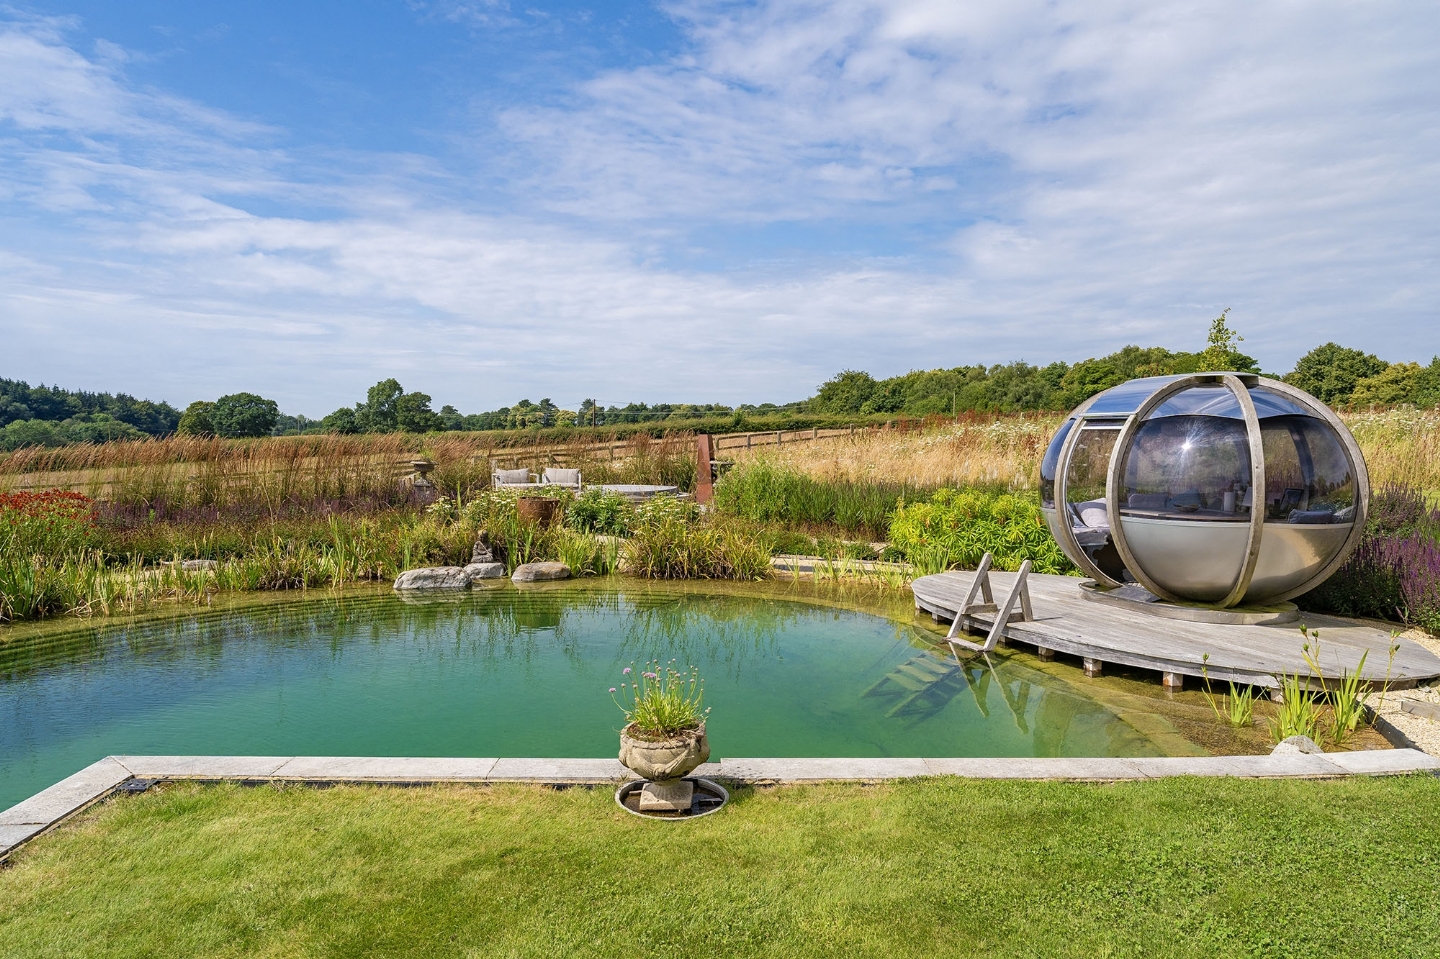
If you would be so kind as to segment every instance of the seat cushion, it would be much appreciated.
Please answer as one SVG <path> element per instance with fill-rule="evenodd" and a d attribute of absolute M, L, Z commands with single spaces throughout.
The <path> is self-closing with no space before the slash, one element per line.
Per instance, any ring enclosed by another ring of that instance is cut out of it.
<path fill-rule="evenodd" d="M 507 485 L 514 484 L 529 484 L 531 475 L 529 469 L 521 468 L 523 469 L 503 470 L 497 470 L 495 475 L 498 483 Z"/>
<path fill-rule="evenodd" d="M 1307 525 L 1330 524 L 1336 521 L 1336 515 L 1334 511 L 1325 509 L 1307 511 L 1295 510 L 1291 511 L 1286 519 L 1292 524 L 1303 524 Z"/>
<path fill-rule="evenodd" d="M 561 485 L 577 485 L 580 481 L 580 469 L 546 468 L 543 475 L 543 482 Z"/>

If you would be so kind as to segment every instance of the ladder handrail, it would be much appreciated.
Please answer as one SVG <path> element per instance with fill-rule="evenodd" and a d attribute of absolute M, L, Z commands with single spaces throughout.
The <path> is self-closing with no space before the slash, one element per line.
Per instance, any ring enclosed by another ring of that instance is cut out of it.
<path fill-rule="evenodd" d="M 994 602 L 989 576 L 994 557 L 988 551 L 983 556 L 961 609 L 957 610 L 946 639 L 958 661 L 960 646 L 971 652 L 988 653 L 995 648 L 1011 621 L 1030 621 L 1034 618 L 1028 587 L 1028 576 L 1032 566 L 1031 559 L 1023 561 L 1005 601 L 998 606 Z M 976 644 L 957 637 L 964 623 L 972 619 L 976 613 L 993 611 L 995 615 L 984 644 Z M 973 603 L 977 590 L 986 599 L 984 603 Z M 1021 607 L 1020 612 L 1014 612 L 1017 601 Z"/>

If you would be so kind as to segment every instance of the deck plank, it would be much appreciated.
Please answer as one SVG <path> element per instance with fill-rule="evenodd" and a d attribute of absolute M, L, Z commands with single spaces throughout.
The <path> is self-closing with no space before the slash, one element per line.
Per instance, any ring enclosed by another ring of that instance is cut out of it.
<path fill-rule="evenodd" d="M 1306 639 L 1298 624 L 1234 625 L 1174 620 L 1084 600 L 1076 578 L 1032 573 L 1028 580 L 1036 619 L 1007 625 L 1005 639 L 1103 662 L 1199 677 L 1204 669 L 1216 681 L 1234 680 L 1275 688 L 1283 675 L 1312 673 L 1305 657 Z M 1418 644 L 1372 626 L 1335 617 L 1307 614 L 1301 619 L 1318 637 L 1318 657 L 1322 679 L 1335 680 L 1344 672 L 1355 673 L 1365 655 L 1362 679 L 1375 684 L 1389 681 L 1392 688 L 1405 688 L 1440 675 L 1440 659 Z M 917 578 L 912 585 L 917 608 L 950 622 L 963 603 L 974 576 L 972 572 L 954 571 Z M 1013 584 L 1016 573 L 990 572 L 997 596 L 1003 596 Z M 980 611 L 970 617 L 975 626 L 988 630 L 994 616 Z M 1389 658 L 1392 645 L 1398 646 L 1392 663 Z M 1311 635 L 1312 655 L 1317 644 Z"/>

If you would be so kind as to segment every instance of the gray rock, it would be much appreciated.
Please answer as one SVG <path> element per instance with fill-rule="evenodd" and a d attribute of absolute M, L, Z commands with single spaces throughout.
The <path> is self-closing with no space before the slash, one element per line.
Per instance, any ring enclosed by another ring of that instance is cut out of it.
<path fill-rule="evenodd" d="M 1323 749 L 1308 737 L 1301 735 L 1296 735 L 1287 738 L 1275 746 L 1270 755 L 1323 754 Z"/>
<path fill-rule="evenodd" d="M 210 559 L 192 559 L 179 562 L 179 568 L 184 571 L 212 570 L 218 567 L 218 562 Z"/>
<path fill-rule="evenodd" d="M 505 574 L 505 567 L 503 563 L 489 561 L 473 562 L 463 568 L 470 580 L 503 578 Z"/>
<path fill-rule="evenodd" d="M 563 563 L 553 562 L 526 563 L 516 568 L 511 577 L 512 581 L 518 583 L 569 579 L 572 574 L 570 568 Z"/>
<path fill-rule="evenodd" d="M 397 590 L 452 590 L 468 588 L 471 577 L 463 567 L 433 567 L 408 570 L 400 574 L 395 581 L 393 588 Z"/>

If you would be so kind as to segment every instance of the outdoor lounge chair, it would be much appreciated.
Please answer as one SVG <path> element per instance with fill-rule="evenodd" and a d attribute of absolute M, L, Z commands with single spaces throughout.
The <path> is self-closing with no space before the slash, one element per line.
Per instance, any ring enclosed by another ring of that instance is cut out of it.
<path fill-rule="evenodd" d="M 492 484 L 493 488 L 520 487 L 527 487 L 535 485 L 533 474 L 526 468 L 509 470 L 494 470 L 492 474 Z"/>
<path fill-rule="evenodd" d="M 544 471 L 540 481 L 542 485 L 561 486 L 572 489 L 578 494 L 581 490 L 581 471 L 577 469 L 570 469 L 547 467 Z"/>

